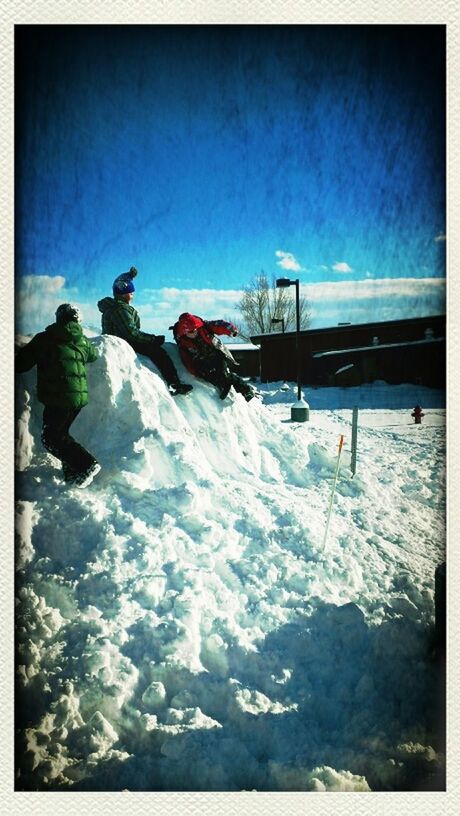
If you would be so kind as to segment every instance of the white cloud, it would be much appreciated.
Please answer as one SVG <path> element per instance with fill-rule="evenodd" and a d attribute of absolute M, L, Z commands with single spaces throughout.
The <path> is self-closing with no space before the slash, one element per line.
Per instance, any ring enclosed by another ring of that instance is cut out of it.
<path fill-rule="evenodd" d="M 216 319 L 226 317 L 238 322 L 239 316 L 235 306 L 243 294 L 240 290 L 193 289 L 185 290 L 170 287 L 156 290 L 146 289 L 136 292 L 133 304 L 137 309 L 141 318 L 141 325 L 144 330 L 167 335 L 168 329 L 183 311 L 190 311 L 208 319 Z M 60 303 L 69 302 L 79 307 L 82 313 L 84 327 L 99 333 L 101 329 L 101 315 L 97 307 L 97 301 L 107 295 L 105 291 L 95 294 L 92 301 L 85 300 L 85 296 L 76 289 L 67 287 L 65 278 L 61 276 L 51 277 L 30 275 L 19 280 L 16 293 L 16 332 L 22 334 L 33 334 L 41 330 L 54 321 L 56 308 Z"/>
<path fill-rule="evenodd" d="M 151 294 L 157 297 L 159 292 L 164 300 L 173 301 L 179 299 L 183 299 L 184 297 L 195 302 L 213 302 L 217 297 L 218 301 L 222 299 L 227 301 L 233 299 L 241 297 L 242 292 L 238 290 L 199 289 L 189 289 L 183 290 L 175 288 L 163 288 L 159 290 L 143 290 L 142 294 L 143 298 L 147 295 Z"/>
<path fill-rule="evenodd" d="M 277 265 L 284 269 L 297 272 L 299 271 L 303 271 L 303 269 L 292 253 L 285 252 L 280 250 L 276 250 L 275 255 L 280 259 L 277 263 Z"/>
<path fill-rule="evenodd" d="M 446 240 L 446 236 L 444 233 L 440 233 L 434 238 L 435 242 L 445 242 Z"/>
<path fill-rule="evenodd" d="M 70 302 L 81 310 L 84 325 L 99 330 L 100 326 L 100 315 L 96 301 L 92 302 L 85 301 L 77 289 L 73 287 L 67 287 L 65 278 L 61 276 L 40 276 L 28 275 L 19 279 L 16 291 L 16 331 L 21 334 L 33 334 L 44 329 L 48 325 L 54 322 L 56 309 L 61 303 Z"/>
<path fill-rule="evenodd" d="M 349 273 L 353 271 L 351 267 L 345 262 L 336 262 L 332 267 L 333 271 L 341 273 Z"/>
<path fill-rule="evenodd" d="M 149 331 L 163 333 L 176 321 L 182 312 L 187 311 L 197 314 L 206 319 L 217 319 L 226 317 L 238 322 L 239 315 L 235 308 L 235 304 L 240 300 L 243 293 L 239 290 L 198 289 L 189 289 L 181 290 L 177 288 L 168 287 L 157 290 L 143 290 L 136 305 L 142 321 L 142 327 Z"/>
<path fill-rule="evenodd" d="M 435 278 L 415 279 L 411 278 L 381 279 L 367 278 L 359 281 L 353 280 L 328 281 L 301 285 L 301 294 L 309 301 L 312 315 L 312 327 L 333 326 L 340 322 L 359 323 L 445 313 L 445 279 Z M 243 293 L 239 290 L 203 289 L 181 289 L 168 287 L 156 290 L 144 290 L 136 295 L 134 303 L 139 312 L 143 329 L 172 338 L 168 331 L 182 311 L 190 311 L 207 319 L 229 318 L 237 323 L 241 320 L 235 306 Z M 89 302 L 75 289 L 67 288 L 64 277 L 28 276 L 20 280 L 16 293 L 17 307 L 17 333 L 32 335 L 54 321 L 55 310 L 60 303 L 68 301 L 82 309 L 84 329 L 99 333 L 101 326 L 97 300 L 105 296 L 107 292 L 102 292 Z"/>
<path fill-rule="evenodd" d="M 21 279 L 16 294 L 16 312 L 18 325 L 17 330 L 21 333 L 35 332 L 53 322 L 56 309 L 62 302 L 72 302 L 72 292 L 65 289 L 65 278 L 61 276 L 52 277 L 27 275 Z"/>
<path fill-rule="evenodd" d="M 21 285 L 24 293 L 35 292 L 38 287 L 40 289 L 42 297 L 46 296 L 46 292 L 52 294 L 64 288 L 65 286 L 65 278 L 62 276 L 58 276 L 52 277 L 44 275 L 27 275 L 22 278 Z"/>
<path fill-rule="evenodd" d="M 301 284 L 301 294 L 310 302 L 312 318 L 311 327 L 333 326 L 340 322 L 362 323 L 445 313 L 445 279 L 437 278 L 394 278 L 374 279 L 368 278 L 363 280 L 324 282 L 312 284 Z"/>

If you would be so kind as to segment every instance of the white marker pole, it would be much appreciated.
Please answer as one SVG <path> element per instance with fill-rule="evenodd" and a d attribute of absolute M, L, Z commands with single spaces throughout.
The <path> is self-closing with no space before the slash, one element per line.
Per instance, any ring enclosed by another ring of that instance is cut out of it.
<path fill-rule="evenodd" d="M 356 470 L 357 443 L 358 421 L 358 406 L 353 407 L 352 422 L 352 428 L 351 451 L 351 470 L 354 477 Z"/>
<path fill-rule="evenodd" d="M 323 543 L 323 551 L 325 548 L 327 538 L 329 525 L 331 514 L 333 501 L 335 490 L 339 469 L 341 453 L 343 445 L 344 439 L 344 435 L 341 434 L 339 444 L 337 461 L 330 500 L 329 505 L 326 526 L 324 538 Z"/>

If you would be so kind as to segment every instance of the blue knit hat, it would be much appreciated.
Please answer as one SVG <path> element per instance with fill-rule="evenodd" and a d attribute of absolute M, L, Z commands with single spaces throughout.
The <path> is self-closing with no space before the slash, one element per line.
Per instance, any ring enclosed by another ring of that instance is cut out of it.
<path fill-rule="evenodd" d="M 129 272 L 120 274 L 115 280 L 113 284 L 113 292 L 114 296 L 118 295 L 122 295 L 134 292 L 135 288 L 132 280 L 137 274 L 137 270 L 134 266 L 130 268 Z"/>

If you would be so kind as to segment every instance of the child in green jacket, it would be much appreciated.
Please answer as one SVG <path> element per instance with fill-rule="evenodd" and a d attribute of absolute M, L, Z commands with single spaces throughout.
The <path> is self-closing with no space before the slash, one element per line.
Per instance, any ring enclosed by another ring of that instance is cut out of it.
<path fill-rule="evenodd" d="M 97 351 L 83 334 L 78 309 L 67 303 L 59 306 L 56 312 L 56 322 L 33 337 L 31 341 L 21 348 L 16 355 L 16 370 L 20 373 L 30 370 L 33 366 L 37 365 L 37 399 L 44 404 L 42 433 L 41 437 L 44 447 L 62 462 L 65 481 L 81 488 L 88 486 L 101 468 L 95 457 L 73 439 L 69 432 L 70 427 L 82 408 L 88 404 L 88 391 L 86 371 L 86 363 L 94 361 L 97 357 Z"/>

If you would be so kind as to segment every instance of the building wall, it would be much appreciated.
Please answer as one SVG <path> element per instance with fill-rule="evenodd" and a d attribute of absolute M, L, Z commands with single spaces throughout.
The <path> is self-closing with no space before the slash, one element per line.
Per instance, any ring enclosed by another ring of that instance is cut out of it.
<path fill-rule="evenodd" d="M 239 366 L 235 372 L 244 377 L 258 378 L 260 375 L 260 356 L 258 348 L 237 350 L 236 345 L 232 345 L 231 350 L 232 355 L 239 364 Z"/>
<path fill-rule="evenodd" d="M 313 385 L 357 384 L 381 379 L 390 382 L 416 382 L 434 387 L 445 387 L 445 315 L 408 320 L 391 321 L 304 331 L 299 334 L 301 379 L 302 384 Z M 297 381 L 296 332 L 255 335 L 251 340 L 260 345 L 261 378 L 263 382 L 283 380 Z M 424 343 L 411 346 L 404 344 L 425 339 L 428 328 L 432 330 L 433 338 L 443 338 L 443 342 Z M 314 358 L 316 353 L 342 350 L 342 354 Z M 340 368 L 353 364 L 354 371 L 345 372 L 336 379 L 336 373 Z M 401 344 L 393 349 L 378 348 L 385 343 Z M 373 346 L 373 338 L 378 338 L 379 345 Z M 359 347 L 369 347 L 359 351 Z"/>
<path fill-rule="evenodd" d="M 351 352 L 347 351 L 328 357 L 313 359 L 311 380 L 317 385 L 356 385 L 372 382 L 378 379 L 394 384 L 410 382 L 441 388 L 445 388 L 445 367 L 446 345 L 444 340 L 418 345 L 399 345 L 388 348 L 377 346 L 371 350 Z"/>

